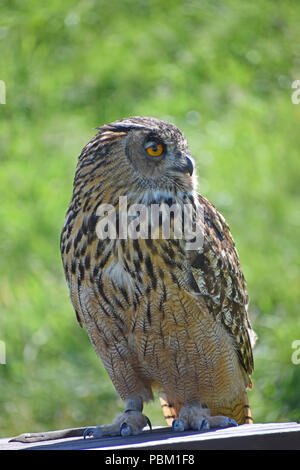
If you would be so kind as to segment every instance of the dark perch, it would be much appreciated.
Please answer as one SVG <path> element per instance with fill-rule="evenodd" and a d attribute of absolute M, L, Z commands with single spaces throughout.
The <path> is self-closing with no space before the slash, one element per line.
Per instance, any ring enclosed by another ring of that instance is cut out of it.
<path fill-rule="evenodd" d="M 201 450 L 226 449 L 279 449 L 300 450 L 300 424 L 292 422 L 290 423 L 270 423 L 264 424 L 242 425 L 235 427 L 204 432 L 200 433 L 196 431 L 188 431 L 175 433 L 168 427 L 155 427 L 152 432 L 148 430 L 137 436 L 130 436 L 126 438 L 116 437 L 112 438 L 90 439 L 84 439 L 81 437 L 64 439 L 25 444 L 17 442 L 8 442 L 10 439 L 0 439 L 0 450 L 15 450 L 28 449 L 51 450 L 70 450 L 91 449 L 108 450 L 112 451 L 148 449 L 155 453 L 157 450 L 167 450 L 171 452 L 179 450 L 188 450 L 192 451 Z"/>

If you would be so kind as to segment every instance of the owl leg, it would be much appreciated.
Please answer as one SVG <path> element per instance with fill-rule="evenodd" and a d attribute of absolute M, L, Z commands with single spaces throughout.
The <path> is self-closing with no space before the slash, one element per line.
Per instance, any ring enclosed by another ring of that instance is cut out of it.
<path fill-rule="evenodd" d="M 225 416 L 211 416 L 210 411 L 205 405 L 201 405 L 200 401 L 192 400 L 186 402 L 180 410 L 178 418 L 173 421 L 172 426 L 173 431 L 177 431 L 177 432 L 189 429 L 204 431 L 209 429 L 218 427 L 222 428 L 232 426 L 237 426 L 236 421 L 232 419 Z"/>
<path fill-rule="evenodd" d="M 141 433 L 144 427 L 148 425 L 152 430 L 150 420 L 146 416 L 142 414 L 143 404 L 141 397 L 134 397 L 127 400 L 124 413 L 117 416 L 112 424 L 107 425 L 103 425 L 85 429 L 83 436 L 84 438 L 89 437 L 98 438 L 108 436 L 118 436 L 120 435 L 124 437 L 131 435 L 136 435 Z"/>

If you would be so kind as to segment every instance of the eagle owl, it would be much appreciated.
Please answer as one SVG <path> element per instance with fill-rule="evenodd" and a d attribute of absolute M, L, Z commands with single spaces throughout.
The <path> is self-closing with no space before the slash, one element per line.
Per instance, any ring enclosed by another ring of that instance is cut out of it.
<path fill-rule="evenodd" d="M 175 430 L 194 429 L 200 430 L 252 422 L 246 390 L 251 387 L 250 375 L 253 371 L 252 345 L 255 335 L 251 327 L 247 312 L 248 298 L 245 281 L 231 234 L 223 217 L 210 202 L 196 191 L 196 180 L 193 161 L 184 134 L 174 125 L 151 117 L 130 117 L 100 127 L 98 133 L 85 147 L 80 155 L 74 181 L 74 188 L 61 236 L 61 250 L 65 274 L 78 322 L 86 327 L 90 340 L 101 359 L 119 395 L 126 403 L 124 412 L 111 424 L 86 429 L 84 435 L 91 437 L 138 434 L 150 421 L 143 414 L 143 403 L 153 399 L 153 390 L 157 388 L 166 422 Z M 147 210 L 151 207 L 159 208 L 156 227 L 149 218 L 143 218 L 143 228 L 155 228 L 145 236 L 145 231 L 124 234 L 124 214 L 131 214 L 127 221 L 129 227 L 141 212 L 141 207 Z M 192 234 L 199 233 L 198 241 L 184 230 L 183 218 L 178 214 L 188 206 Z M 169 237 L 163 233 L 164 215 L 173 204 L 179 211 L 169 211 Z M 104 220 L 115 222 L 115 230 L 103 232 L 99 228 Z M 121 201 L 126 210 L 121 213 Z M 175 233 L 181 227 L 180 237 Z"/>

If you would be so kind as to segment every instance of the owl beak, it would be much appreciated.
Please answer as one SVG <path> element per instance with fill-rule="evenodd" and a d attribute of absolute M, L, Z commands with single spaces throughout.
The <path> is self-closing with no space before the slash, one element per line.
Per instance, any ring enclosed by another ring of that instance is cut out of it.
<path fill-rule="evenodd" d="M 186 155 L 181 156 L 184 158 L 180 159 L 176 166 L 172 167 L 172 170 L 175 170 L 176 172 L 185 173 L 183 174 L 189 173 L 191 177 L 192 176 L 194 168 L 194 165 L 192 160 L 191 157 L 190 157 Z"/>
<path fill-rule="evenodd" d="M 183 168 L 183 172 L 188 173 L 192 176 L 194 168 L 194 166 L 193 162 L 191 158 L 187 156 L 185 156 L 186 161 L 186 165 Z"/>

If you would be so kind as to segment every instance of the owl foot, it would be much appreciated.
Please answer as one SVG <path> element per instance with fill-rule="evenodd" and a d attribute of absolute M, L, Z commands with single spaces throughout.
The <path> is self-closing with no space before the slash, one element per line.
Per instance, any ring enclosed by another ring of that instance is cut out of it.
<path fill-rule="evenodd" d="M 84 438 L 91 437 L 96 438 L 118 436 L 126 437 L 130 435 L 137 435 L 141 433 L 144 427 L 148 425 L 151 431 L 152 430 L 151 423 L 149 419 L 139 411 L 134 411 L 130 410 L 118 415 L 113 423 L 109 425 L 103 425 L 85 429 L 83 436 Z"/>
<path fill-rule="evenodd" d="M 179 413 L 179 418 L 173 421 L 172 426 L 173 431 L 177 432 L 181 432 L 185 430 L 190 429 L 201 431 L 205 431 L 214 428 L 223 428 L 231 426 L 236 426 L 238 425 L 235 420 L 225 416 L 210 416 L 210 411 L 208 408 L 204 408 L 198 403 L 186 403 L 182 408 Z"/>

